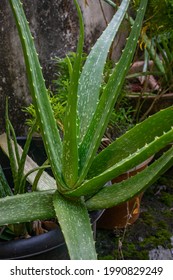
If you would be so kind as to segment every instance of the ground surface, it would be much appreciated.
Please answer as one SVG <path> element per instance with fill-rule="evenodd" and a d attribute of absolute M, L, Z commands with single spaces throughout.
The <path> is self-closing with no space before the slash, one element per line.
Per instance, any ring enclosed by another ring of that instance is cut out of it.
<path fill-rule="evenodd" d="M 102 230 L 97 228 L 97 241 L 96 243 L 99 259 L 124 259 L 128 260 L 157 259 L 162 259 L 164 260 L 173 259 L 173 169 L 171 169 L 145 192 L 141 202 L 140 215 L 137 221 L 132 225 L 124 229 Z"/>

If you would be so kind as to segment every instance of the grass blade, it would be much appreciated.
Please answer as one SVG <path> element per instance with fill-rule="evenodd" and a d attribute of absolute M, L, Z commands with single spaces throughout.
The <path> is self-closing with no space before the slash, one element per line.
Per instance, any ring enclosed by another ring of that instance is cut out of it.
<path fill-rule="evenodd" d="M 13 128 L 8 116 L 8 110 L 6 107 L 6 133 L 7 131 L 6 138 L 7 141 L 6 141 L 8 149 L 10 165 L 12 173 L 13 180 L 14 186 L 14 193 L 16 190 L 15 191 L 16 186 L 17 178 L 18 165 L 20 158 L 18 152 L 16 140 L 16 136 Z M 14 139 L 14 141 L 12 144 L 11 133 L 11 131 Z"/>
<path fill-rule="evenodd" d="M 22 151 L 22 152 L 19 163 L 18 164 L 18 169 L 16 181 L 15 193 L 21 193 L 25 192 L 25 186 L 26 180 L 24 180 L 25 176 L 24 175 L 24 169 L 27 156 L 29 149 L 33 134 L 35 130 L 36 124 L 37 126 L 36 121 L 35 121 L 29 131 L 27 137 L 24 147 Z M 18 150 L 18 147 L 17 148 Z M 19 154 L 19 151 L 18 152 Z"/>
<path fill-rule="evenodd" d="M 0 198 L 7 196 L 11 196 L 13 194 L 11 190 L 10 186 L 9 186 L 4 174 L 1 165 L 0 167 Z"/>

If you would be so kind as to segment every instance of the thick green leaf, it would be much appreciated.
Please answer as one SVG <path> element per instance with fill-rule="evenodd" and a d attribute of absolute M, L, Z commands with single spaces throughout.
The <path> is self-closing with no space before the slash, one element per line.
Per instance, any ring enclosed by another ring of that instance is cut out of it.
<path fill-rule="evenodd" d="M 53 206 L 53 192 L 56 192 L 54 191 L 44 191 L 40 192 L 35 192 L 22 194 L 18 195 L 10 196 L 3 198 L 0 201 L 0 226 L 2 225 L 19 223 L 33 221 L 40 219 L 40 220 L 49 219 L 55 217 L 55 214 Z"/>
<path fill-rule="evenodd" d="M 133 154 L 143 147 L 147 148 L 148 144 L 154 141 L 157 145 L 161 142 L 161 145 L 164 145 L 164 138 L 165 140 L 165 145 L 173 140 L 171 137 L 171 133 L 168 133 L 169 137 L 166 137 L 166 133 L 172 130 L 173 124 L 173 107 L 170 107 L 155 114 L 150 117 L 144 121 L 142 123 L 138 124 L 123 135 L 106 148 L 100 153 L 95 158 L 91 166 L 87 175 L 88 179 L 92 178 L 100 174 L 113 166 L 122 160 L 127 158 L 128 156 Z M 158 152 L 154 150 L 150 154 L 151 155 Z M 162 141 L 156 138 L 162 136 Z M 144 149 L 146 150 L 146 159 L 148 155 L 147 151 L 149 149 Z M 134 161 L 134 166 L 129 167 L 131 168 L 134 167 L 136 163 Z M 158 150 L 160 147 L 158 146 Z"/>
<path fill-rule="evenodd" d="M 172 128 L 169 132 L 165 133 L 161 136 L 160 137 L 156 137 L 151 143 L 147 144 L 142 147 L 138 149 L 132 154 L 130 154 L 124 158 L 123 158 L 118 162 L 114 165 L 106 170 L 102 173 L 97 176 L 85 181 L 84 182 L 81 186 L 73 191 L 66 193 L 70 196 L 74 196 L 89 195 L 96 193 L 106 182 L 115 178 L 133 168 L 146 160 L 157 152 L 164 147 L 173 140 L 173 130 Z"/>
<path fill-rule="evenodd" d="M 69 187 L 73 187 L 77 180 L 78 176 L 78 154 L 77 123 L 77 98 L 78 82 L 80 75 L 82 56 L 83 52 L 84 36 L 84 28 L 82 16 L 80 8 L 76 0 L 74 0 L 78 14 L 80 26 L 80 33 L 77 51 L 76 53 L 76 57 L 71 75 L 70 83 L 68 93 L 68 97 L 66 109 L 66 114 L 64 124 L 64 129 L 63 152 L 63 165 L 62 170 L 64 179 L 66 183 Z"/>
<path fill-rule="evenodd" d="M 61 163 L 62 149 L 62 145 L 59 133 L 49 100 L 44 78 L 43 77 L 42 70 L 39 62 L 38 55 L 36 51 L 33 38 L 31 34 L 27 20 L 20 0 L 9 0 L 16 22 L 23 50 L 30 89 L 34 103 L 37 115 L 42 132 L 43 139 L 45 146 L 56 180 L 60 186 L 64 185 L 63 181 L 61 177 Z"/>
<path fill-rule="evenodd" d="M 78 101 L 78 111 L 80 123 L 80 130 L 79 141 L 82 142 L 83 138 L 87 131 L 96 109 L 99 98 L 100 88 L 102 81 L 102 76 L 104 67 L 109 50 L 113 40 L 126 13 L 128 6 L 130 2 L 129 0 L 123 0 L 118 10 L 109 24 L 92 49 L 87 59 L 80 77 L 79 83 L 78 96 L 79 96 Z"/>
<path fill-rule="evenodd" d="M 173 147 L 170 149 L 157 160 L 152 164 L 141 172 L 127 180 L 121 182 L 108 187 L 105 187 L 102 189 L 95 195 L 86 202 L 86 204 L 89 210 L 109 208 L 119 204 L 126 201 L 145 190 L 148 187 L 157 180 L 160 175 L 161 175 L 172 166 L 173 162 Z"/>
<path fill-rule="evenodd" d="M 60 194 L 57 191 L 54 195 L 54 205 L 57 217 L 59 222 L 66 242 L 69 252 L 70 258 L 74 260 L 92 260 L 97 258 L 94 244 L 93 235 L 88 214 L 86 207 L 84 203 L 81 199 L 75 200 L 70 200 L 64 197 Z"/>
<path fill-rule="evenodd" d="M 126 75 L 130 66 L 136 47 L 146 8 L 147 1 L 142 0 L 140 7 L 138 11 L 137 16 L 126 44 L 125 48 L 119 61 L 114 70 L 112 75 L 109 80 L 101 97 L 97 107 L 96 111 L 89 128 L 79 149 L 80 159 L 80 177 L 78 183 L 79 186 L 86 175 L 96 153 L 101 141 L 101 139 L 104 133 L 110 117 L 113 108 L 118 96 L 121 91 L 122 86 Z"/>

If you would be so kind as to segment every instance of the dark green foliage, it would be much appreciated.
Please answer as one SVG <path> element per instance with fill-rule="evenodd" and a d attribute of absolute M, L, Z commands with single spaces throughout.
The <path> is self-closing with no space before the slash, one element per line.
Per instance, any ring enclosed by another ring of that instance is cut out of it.
<path fill-rule="evenodd" d="M 146 12 L 144 26 L 146 27 L 147 33 L 151 38 L 152 36 L 164 33 L 172 32 L 173 28 L 173 1 L 171 0 L 149 0 Z M 140 1 L 138 0 L 134 0 L 135 7 L 138 8 Z"/>
<path fill-rule="evenodd" d="M 68 62 L 70 61 L 71 65 L 73 65 L 76 58 L 76 52 L 69 52 L 66 57 L 60 58 L 55 56 L 56 70 L 57 70 L 55 74 L 56 79 L 53 80 L 53 84 L 54 92 L 49 89 L 49 98 L 54 114 L 57 124 L 59 128 L 63 133 L 64 127 L 64 118 L 66 109 L 70 79 L 70 75 L 69 71 Z M 133 126 L 133 122 L 132 115 L 133 109 L 129 105 L 127 100 L 124 95 L 123 90 L 121 95 L 120 95 L 115 108 L 113 110 L 108 124 L 109 132 L 107 135 L 111 140 L 125 132 L 128 129 Z M 108 59 L 105 64 L 102 82 L 100 92 L 100 97 L 103 92 L 105 87 L 114 68 L 114 62 Z M 28 106 L 23 110 L 28 113 L 28 118 L 26 122 L 28 126 L 32 126 L 34 121 L 36 121 L 36 113 L 33 103 Z M 87 56 L 84 52 L 82 55 L 82 68 L 86 60 Z M 37 122 L 36 131 L 40 132 L 39 124 Z"/>
<path fill-rule="evenodd" d="M 157 0 L 151 0 L 148 2 L 148 6 L 146 14 L 146 26 L 150 27 L 149 28 L 150 35 L 157 34 L 155 35 L 165 33 L 172 32 L 173 28 L 173 1 L 171 0 L 161 0 L 163 1 Z"/>

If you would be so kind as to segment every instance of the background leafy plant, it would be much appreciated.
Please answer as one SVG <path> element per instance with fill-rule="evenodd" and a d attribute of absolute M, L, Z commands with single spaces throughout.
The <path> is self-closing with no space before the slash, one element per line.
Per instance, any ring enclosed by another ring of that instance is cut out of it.
<path fill-rule="evenodd" d="M 163 1 L 155 0 L 149 0 L 146 12 L 145 19 L 146 19 L 144 27 L 145 26 L 146 27 L 148 35 L 151 37 L 153 37 L 155 35 L 172 32 L 173 26 L 173 4 L 172 0 L 161 0 Z"/>
<path fill-rule="evenodd" d="M 142 34 L 142 38 L 144 47 L 148 53 L 148 60 L 152 59 L 155 65 L 153 71 L 157 72 L 156 76 L 160 87 L 160 92 L 166 93 L 172 91 L 172 65 L 173 61 L 172 54 L 172 44 L 173 32 L 172 34 L 173 26 L 173 4 L 172 0 L 165 0 L 161 1 L 155 0 L 149 0 L 143 25 Z M 145 41 L 146 36 L 151 40 L 150 45 L 150 49 L 146 47 L 148 46 Z M 133 2 L 138 6 L 139 2 L 138 0 Z M 149 50 L 152 48 L 152 52 Z"/>
<path fill-rule="evenodd" d="M 67 56 L 62 58 L 56 57 L 55 60 L 57 72 L 55 73 L 56 79 L 53 80 L 53 85 L 54 90 L 49 92 L 49 97 L 50 101 L 58 127 L 63 133 L 63 125 L 68 95 L 68 90 L 70 82 L 70 75 L 68 65 L 68 60 L 73 65 L 74 61 L 76 57 L 76 53 L 72 52 L 67 55 Z M 109 135 L 110 141 L 116 137 L 122 134 L 128 129 L 133 126 L 133 121 L 132 114 L 133 108 L 128 104 L 128 100 L 125 97 L 125 93 L 123 90 L 117 101 L 116 105 L 113 109 L 108 125 Z M 102 82 L 100 90 L 100 97 L 103 92 L 105 87 L 114 68 L 115 64 L 113 61 L 108 58 L 105 64 L 104 69 Z M 35 109 L 32 103 L 23 110 L 28 113 L 28 118 L 26 122 L 27 125 L 32 126 L 36 119 L 37 118 Z M 86 60 L 87 56 L 84 52 L 82 55 L 82 67 Z M 39 124 L 36 125 L 36 131 L 40 132 Z"/>

